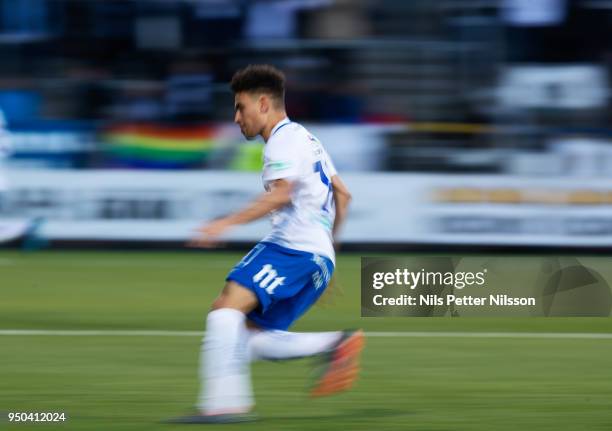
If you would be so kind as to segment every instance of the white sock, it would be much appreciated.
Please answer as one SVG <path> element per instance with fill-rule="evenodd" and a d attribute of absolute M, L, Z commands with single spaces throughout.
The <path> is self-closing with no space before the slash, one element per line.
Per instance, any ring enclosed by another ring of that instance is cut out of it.
<path fill-rule="evenodd" d="M 289 359 L 312 356 L 328 350 L 339 340 L 342 335 L 342 331 L 310 333 L 299 333 L 276 330 L 269 330 L 249 329 L 248 352 L 251 361 L 264 360 L 274 360 Z"/>
<path fill-rule="evenodd" d="M 212 311 L 208 314 L 206 331 L 202 347 L 200 363 L 200 372 L 201 388 L 198 403 L 199 410 L 204 414 L 240 413 L 249 411 L 253 405 L 253 400 L 247 351 L 247 345 L 248 333 L 245 324 L 245 314 L 237 310 L 228 308 L 223 308 Z"/>

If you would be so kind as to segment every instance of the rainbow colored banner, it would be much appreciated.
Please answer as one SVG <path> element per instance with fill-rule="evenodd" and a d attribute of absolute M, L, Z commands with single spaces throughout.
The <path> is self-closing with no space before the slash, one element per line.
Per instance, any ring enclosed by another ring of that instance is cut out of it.
<path fill-rule="evenodd" d="M 164 169 L 180 169 L 204 167 L 215 146 L 215 126 L 207 126 L 139 125 L 131 124 L 111 127 L 104 131 L 102 137 L 108 162 L 113 167 Z"/>

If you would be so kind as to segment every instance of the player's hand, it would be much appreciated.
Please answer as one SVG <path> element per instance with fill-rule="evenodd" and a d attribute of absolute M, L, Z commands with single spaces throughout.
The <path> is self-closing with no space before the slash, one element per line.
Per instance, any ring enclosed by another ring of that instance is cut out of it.
<path fill-rule="evenodd" d="M 219 242 L 218 238 L 232 226 L 226 219 L 218 219 L 197 229 L 196 234 L 187 244 L 188 247 L 203 248 L 211 248 L 216 246 Z"/>

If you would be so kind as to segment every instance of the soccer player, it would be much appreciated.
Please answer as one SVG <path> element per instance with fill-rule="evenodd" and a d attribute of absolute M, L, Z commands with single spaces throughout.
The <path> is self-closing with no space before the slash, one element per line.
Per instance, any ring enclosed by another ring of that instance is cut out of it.
<path fill-rule="evenodd" d="M 254 404 L 251 386 L 249 362 L 257 360 L 281 360 L 319 355 L 324 360 L 321 372 L 311 391 L 312 396 L 322 396 L 348 389 L 356 379 L 360 355 L 364 342 L 362 330 L 313 333 L 287 332 L 288 328 L 313 305 L 325 290 L 334 270 L 334 239 L 346 215 L 351 195 L 338 175 L 330 158 L 320 142 L 301 125 L 291 121 L 287 116 L 284 105 L 284 75 L 274 67 L 267 65 L 252 65 L 235 73 L 231 82 L 235 103 L 235 122 L 248 140 L 260 135 L 265 142 L 263 176 L 264 193 L 244 209 L 203 226 L 191 245 L 209 247 L 222 234 L 235 226 L 271 215 L 272 231 L 247 254 L 228 274 L 225 286 L 208 313 L 205 336 L 202 347 L 200 373 L 202 386 L 198 402 L 199 415 L 180 418 L 175 422 L 192 423 L 215 423 L 244 421 L 251 418 L 250 412 Z"/>

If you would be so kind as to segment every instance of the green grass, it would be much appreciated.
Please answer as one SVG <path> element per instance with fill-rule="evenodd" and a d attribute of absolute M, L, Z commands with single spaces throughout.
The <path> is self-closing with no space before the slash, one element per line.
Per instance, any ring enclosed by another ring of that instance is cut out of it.
<path fill-rule="evenodd" d="M 284 363 L 255 363 L 252 369 L 260 422 L 219 427 L 225 430 L 517 430 L 612 430 L 612 339 L 578 339 L 450 338 L 369 338 L 360 381 L 353 391 L 327 399 L 310 400 L 304 393 L 309 367 L 309 360 Z M 184 427 L 158 424 L 159 420 L 191 412 L 197 390 L 198 337 L 142 337 L 0 336 L 0 428 L 12 429 L 137 430 L 172 430 Z M 226 272 L 242 255 L 234 253 L 150 253 L 50 252 L 26 254 L 0 251 L 0 329 L 143 329 L 202 330 L 207 308 L 221 287 Z M 423 331 L 612 332 L 612 319 L 592 318 L 359 318 L 359 255 L 339 257 L 338 278 L 345 292 L 332 305 L 314 307 L 297 325 L 295 330 L 329 330 L 346 327 L 361 327 L 371 331 Z M 8 411 L 65 411 L 70 419 L 64 424 L 5 424 Z"/>

